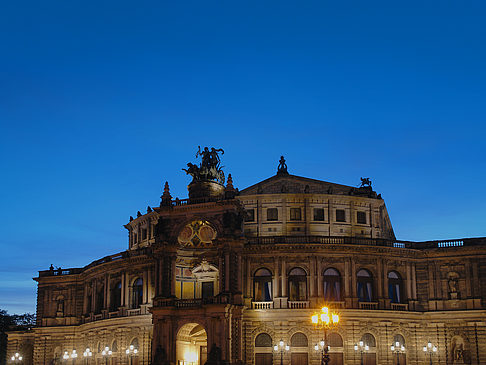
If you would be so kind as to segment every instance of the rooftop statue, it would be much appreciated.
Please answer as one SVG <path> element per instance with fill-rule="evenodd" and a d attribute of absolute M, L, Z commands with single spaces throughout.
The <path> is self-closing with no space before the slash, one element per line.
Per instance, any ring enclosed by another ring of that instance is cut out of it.
<path fill-rule="evenodd" d="M 199 145 L 196 154 L 196 158 L 201 156 L 202 160 L 199 166 L 195 164 L 191 163 L 187 163 L 188 169 L 183 169 L 185 172 L 193 177 L 193 182 L 200 181 L 214 181 L 224 185 L 225 179 L 224 173 L 222 169 L 219 153 L 224 154 L 224 149 L 219 149 L 211 148 L 211 150 L 206 146 L 202 151 Z"/>
<path fill-rule="evenodd" d="M 361 186 L 359 187 L 367 187 L 365 186 L 371 187 L 371 182 L 370 178 L 361 178 Z"/>

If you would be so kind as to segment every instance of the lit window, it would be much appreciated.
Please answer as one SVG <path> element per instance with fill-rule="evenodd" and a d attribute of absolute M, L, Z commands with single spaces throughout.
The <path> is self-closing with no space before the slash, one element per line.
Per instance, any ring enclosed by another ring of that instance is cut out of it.
<path fill-rule="evenodd" d="M 272 301 L 272 274 L 268 269 L 262 268 L 256 271 L 254 275 L 254 301 L 259 302 Z"/>
<path fill-rule="evenodd" d="M 330 268 L 324 271 L 324 299 L 327 301 L 341 301 L 341 278 L 339 273 L 336 269 Z"/>

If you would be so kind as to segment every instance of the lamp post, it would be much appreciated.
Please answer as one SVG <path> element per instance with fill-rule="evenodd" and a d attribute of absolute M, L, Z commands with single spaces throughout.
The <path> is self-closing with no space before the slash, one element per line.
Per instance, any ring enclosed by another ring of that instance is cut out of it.
<path fill-rule="evenodd" d="M 112 350 L 110 350 L 108 346 L 106 347 L 105 347 L 103 351 L 101 353 L 103 357 L 105 360 L 105 365 L 108 365 L 108 359 L 112 354 Z"/>
<path fill-rule="evenodd" d="M 279 345 L 274 345 L 274 347 L 273 348 L 276 353 L 280 352 L 280 365 L 283 365 L 283 356 L 284 350 L 288 352 L 290 350 L 290 346 L 285 344 L 283 340 L 279 340 Z"/>
<path fill-rule="evenodd" d="M 11 357 L 11 361 L 14 363 L 20 363 L 22 361 L 23 357 L 17 352 Z"/>
<path fill-rule="evenodd" d="M 134 345 L 130 345 L 129 348 L 126 349 L 126 354 L 129 358 L 129 364 L 132 365 L 132 357 L 137 355 L 138 353 L 138 349 L 133 346 Z"/>
<path fill-rule="evenodd" d="M 73 349 L 71 355 L 70 353 L 70 357 L 73 361 L 73 365 L 75 365 L 76 357 L 77 359 L 78 355 L 75 349 Z"/>
<path fill-rule="evenodd" d="M 327 330 L 332 328 L 338 325 L 340 319 L 338 314 L 334 312 L 330 311 L 330 309 L 326 306 L 321 308 L 321 312 L 313 314 L 311 318 L 312 323 L 314 324 L 317 329 L 324 329 L 324 340 L 320 342 L 327 342 Z M 323 349 L 321 359 L 321 364 L 326 365 L 328 364 L 330 360 L 328 352 L 330 347 L 322 345 Z"/>
<path fill-rule="evenodd" d="M 399 358 L 400 354 L 405 352 L 405 348 L 404 345 L 401 345 L 400 342 L 396 341 L 394 345 L 393 343 L 390 347 L 390 351 L 391 349 L 392 353 L 396 353 L 397 365 L 400 365 L 400 361 Z"/>
<path fill-rule="evenodd" d="M 363 365 L 363 353 L 364 353 L 369 350 L 369 346 L 362 341 L 359 341 L 359 343 L 354 345 L 354 348 L 355 352 L 360 352 L 360 364 Z"/>
<path fill-rule="evenodd" d="M 327 364 L 329 361 L 329 356 L 328 352 L 329 346 L 325 345 L 325 341 L 323 340 L 322 339 L 319 343 L 314 346 L 315 350 L 321 352 L 321 365 L 322 365 L 325 363 Z"/>
<path fill-rule="evenodd" d="M 437 353 L 437 347 L 434 345 L 429 341 L 428 341 L 427 345 L 423 347 L 423 350 L 426 357 L 428 353 L 429 355 L 430 361 L 430 365 L 432 365 L 432 355 L 436 353 Z"/>
<path fill-rule="evenodd" d="M 83 352 L 83 356 L 85 360 L 86 365 L 90 364 L 89 363 L 89 359 L 92 355 L 92 353 L 90 349 L 91 348 L 85 348 L 87 349 Z"/>

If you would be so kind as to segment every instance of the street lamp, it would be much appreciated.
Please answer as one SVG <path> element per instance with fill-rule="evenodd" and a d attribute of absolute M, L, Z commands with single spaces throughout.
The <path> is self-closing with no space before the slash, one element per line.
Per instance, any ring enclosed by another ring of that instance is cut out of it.
<path fill-rule="evenodd" d="M 19 363 L 21 362 L 23 357 L 17 352 L 11 357 L 11 361 L 15 363 Z"/>
<path fill-rule="evenodd" d="M 85 348 L 87 349 L 83 352 L 83 356 L 85 359 L 86 365 L 88 365 L 89 361 L 89 359 L 92 355 L 92 353 L 90 349 L 91 348 Z"/>
<path fill-rule="evenodd" d="M 132 357 L 137 355 L 138 353 L 138 349 L 133 346 L 135 345 L 130 345 L 129 348 L 126 349 L 126 353 L 129 358 L 129 364 L 132 365 Z"/>
<path fill-rule="evenodd" d="M 279 345 L 274 345 L 274 347 L 273 348 L 276 353 L 280 352 L 280 365 L 283 365 L 283 356 L 284 350 L 287 351 L 291 350 L 290 349 L 290 346 L 285 344 L 283 340 L 279 340 Z"/>
<path fill-rule="evenodd" d="M 112 350 L 110 350 L 108 346 L 106 347 L 105 347 L 103 351 L 101 353 L 102 355 L 105 359 L 105 365 L 109 364 L 108 363 L 108 356 L 109 358 L 112 354 Z"/>
<path fill-rule="evenodd" d="M 400 365 L 400 362 L 399 357 L 401 353 L 405 353 L 405 349 L 404 345 L 401 345 L 399 341 L 396 341 L 394 345 L 393 343 L 390 347 L 392 353 L 396 353 L 397 363 L 397 365 Z"/>
<path fill-rule="evenodd" d="M 432 355 L 436 353 L 437 353 L 437 347 L 434 345 L 429 341 L 428 341 L 427 345 L 423 347 L 423 350 L 426 357 L 428 352 L 430 360 L 430 365 L 432 365 Z"/>
<path fill-rule="evenodd" d="M 323 340 L 322 339 L 319 343 L 314 346 L 315 350 L 321 352 L 321 365 L 325 363 L 327 364 L 329 361 L 329 353 L 328 355 L 329 346 L 325 345 L 325 341 Z"/>
<path fill-rule="evenodd" d="M 363 365 L 363 353 L 369 351 L 369 346 L 362 341 L 359 341 L 359 343 L 354 345 L 354 348 L 355 352 L 360 352 L 360 364 Z"/>
<path fill-rule="evenodd" d="M 63 358 L 63 360 L 67 362 L 68 361 L 70 357 L 68 351 L 65 351 L 62 358 Z"/>
<path fill-rule="evenodd" d="M 329 307 L 322 307 L 320 313 L 316 313 L 312 315 L 311 320 L 317 329 L 324 329 L 324 340 L 321 342 L 327 342 L 327 330 L 334 327 L 338 324 L 340 319 L 338 314 L 330 311 Z M 328 352 L 329 350 L 329 346 L 326 346 L 322 345 L 323 349 L 321 359 L 321 364 L 328 364 L 330 360 Z"/>
<path fill-rule="evenodd" d="M 78 355 L 75 349 L 73 349 L 71 354 L 70 355 L 70 356 L 73 360 L 73 365 L 75 364 L 76 359 Z"/>

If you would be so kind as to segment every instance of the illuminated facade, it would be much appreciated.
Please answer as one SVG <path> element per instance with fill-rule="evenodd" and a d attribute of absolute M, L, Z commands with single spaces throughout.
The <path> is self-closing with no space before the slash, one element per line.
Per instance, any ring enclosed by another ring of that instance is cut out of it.
<path fill-rule="evenodd" d="M 240 191 L 235 189 L 230 175 L 225 186 L 217 173 L 201 176 L 207 154 L 200 167 L 188 163 L 188 172 L 193 176 L 188 199 L 172 199 L 167 183 L 159 207 L 148 207 L 145 214 L 140 213 L 125 226 L 129 233 L 128 250 L 102 258 L 82 268 L 40 271 L 38 276 L 37 327 L 27 332 L 9 333 L 8 357 L 18 352 L 24 356 L 25 364 L 46 364 L 86 360 L 91 364 L 158 364 L 199 365 L 213 363 L 319 365 L 322 353 L 321 339 L 329 345 L 330 364 L 429 364 L 431 358 L 434 364 L 486 364 L 486 238 L 412 242 L 396 240 L 383 198 L 372 190 L 370 181 L 364 179 L 358 188 L 290 175 L 282 158 L 275 176 Z M 339 313 L 340 322 L 325 332 L 313 326 L 311 317 L 325 303 Z M 208 171 L 217 164 L 206 159 Z M 74 349 L 78 358 L 71 358 Z"/>

